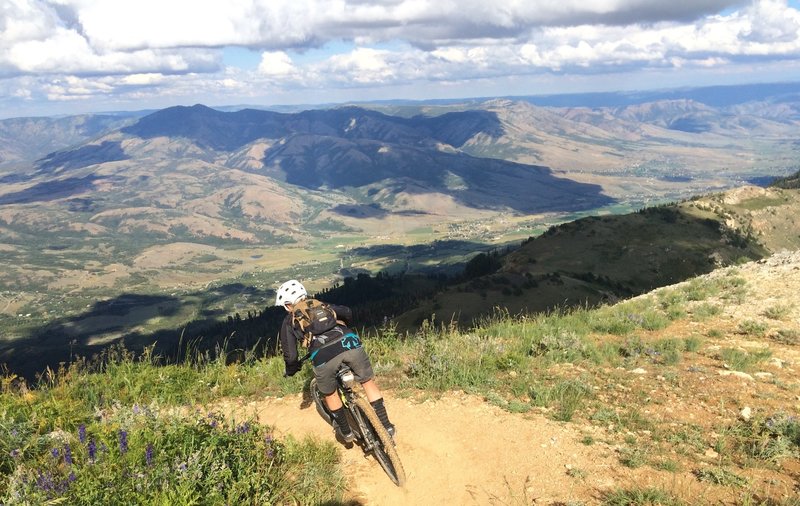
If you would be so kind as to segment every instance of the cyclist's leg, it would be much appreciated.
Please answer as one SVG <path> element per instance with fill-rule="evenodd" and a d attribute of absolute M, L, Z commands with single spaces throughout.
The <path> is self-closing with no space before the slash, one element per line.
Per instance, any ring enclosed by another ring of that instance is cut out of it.
<path fill-rule="evenodd" d="M 382 395 L 374 379 L 374 377 L 362 383 L 362 387 L 363 387 L 368 400 L 371 402 L 377 401 L 377 400 L 382 398 Z"/>
<path fill-rule="evenodd" d="M 338 393 L 338 392 L 334 391 L 333 393 L 324 396 L 325 403 L 330 411 L 335 411 L 343 407 L 343 405 Z"/>
<path fill-rule="evenodd" d="M 355 435 L 349 425 L 343 404 L 336 389 L 335 371 L 339 368 L 337 363 L 333 369 L 332 379 L 326 373 L 325 366 L 330 365 L 324 363 L 322 367 L 315 367 L 315 373 L 318 383 L 318 387 L 326 405 L 331 414 L 332 422 L 337 439 L 345 443 L 349 443 L 355 439 Z M 332 387 L 334 390 L 330 393 L 326 394 L 324 390 L 328 390 Z M 322 377 L 322 382 L 319 381 Z"/>
<path fill-rule="evenodd" d="M 354 372 L 361 383 L 367 398 L 381 421 L 391 436 L 395 435 L 395 427 L 389 420 L 383 401 L 382 394 L 375 381 L 373 372 L 369 358 L 363 348 L 360 347 L 344 353 L 344 362 L 348 364 Z"/>
<path fill-rule="evenodd" d="M 329 410 L 333 412 L 339 410 L 343 405 L 337 391 L 336 375 L 343 358 L 341 355 L 335 357 L 323 364 L 318 365 L 313 368 L 319 392 L 323 395 L 324 401 Z"/>

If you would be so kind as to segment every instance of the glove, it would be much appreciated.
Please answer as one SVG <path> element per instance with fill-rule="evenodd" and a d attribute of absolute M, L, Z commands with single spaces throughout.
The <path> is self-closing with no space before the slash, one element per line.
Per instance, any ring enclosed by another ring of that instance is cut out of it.
<path fill-rule="evenodd" d="M 290 377 L 295 375 L 295 374 L 301 370 L 302 366 L 299 362 L 294 362 L 290 363 L 286 363 L 286 371 L 284 376 L 286 377 Z"/>

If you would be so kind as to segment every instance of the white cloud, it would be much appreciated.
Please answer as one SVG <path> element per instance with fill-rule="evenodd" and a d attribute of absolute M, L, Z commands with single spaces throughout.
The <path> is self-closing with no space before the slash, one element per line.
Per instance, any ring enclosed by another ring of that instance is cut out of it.
<path fill-rule="evenodd" d="M 125 76 L 120 80 L 121 84 L 130 85 L 155 85 L 164 82 L 164 75 L 159 73 L 145 73 L 141 74 L 133 74 Z"/>
<path fill-rule="evenodd" d="M 112 91 L 113 87 L 103 80 L 98 80 L 86 79 L 70 76 L 65 78 L 55 80 L 45 86 L 44 89 L 47 94 L 48 99 L 54 101 L 87 99 L 99 94 L 104 94 Z"/>
<path fill-rule="evenodd" d="M 448 47 L 446 48 L 438 49 L 431 52 L 431 56 L 432 55 L 448 62 L 463 63 L 467 61 L 467 51 L 454 47 Z"/>
<path fill-rule="evenodd" d="M 350 53 L 332 56 L 324 65 L 320 66 L 317 70 L 328 74 L 337 80 L 346 80 L 361 84 L 368 83 L 380 83 L 393 80 L 397 77 L 395 71 L 396 65 L 390 64 L 388 59 L 393 56 L 400 56 L 387 51 L 368 48 L 358 48 Z"/>
<path fill-rule="evenodd" d="M 800 12 L 783 0 L 753 0 L 742 7 L 743 0 L 704 0 L 668 2 L 661 0 L 496 0 L 229 0 L 6 0 L 0 3 L 0 81 L 7 97 L 22 96 L 57 100 L 96 96 L 123 99 L 190 96 L 249 97 L 303 90 L 322 90 L 440 83 L 456 86 L 460 83 L 550 74 L 578 75 L 660 69 L 727 68 L 748 62 L 800 61 Z M 222 48 L 233 45 L 260 52 L 260 62 L 255 72 L 224 65 Z M 313 59 L 303 53 L 315 47 Z"/>
<path fill-rule="evenodd" d="M 277 77 L 289 77 L 297 74 L 298 72 L 294 65 L 290 56 L 285 51 L 275 51 L 271 52 L 263 52 L 261 56 L 261 61 L 258 67 L 258 71 L 263 75 Z"/>

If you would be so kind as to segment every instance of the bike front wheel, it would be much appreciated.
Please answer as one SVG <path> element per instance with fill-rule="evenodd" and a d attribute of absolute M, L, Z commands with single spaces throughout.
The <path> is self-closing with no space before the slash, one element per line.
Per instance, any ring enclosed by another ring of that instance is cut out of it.
<path fill-rule="evenodd" d="M 363 398 L 357 398 L 354 407 L 357 410 L 365 424 L 368 434 L 364 434 L 365 439 L 371 439 L 370 443 L 373 445 L 372 451 L 381 466 L 393 482 L 398 486 L 403 486 L 405 482 L 406 478 L 404 469 L 398 455 L 392 439 L 379 419 L 373 408 L 367 400 Z"/>
<path fill-rule="evenodd" d="M 320 416 L 330 425 L 332 425 L 332 416 L 326 406 L 323 397 L 322 393 L 318 391 L 317 385 L 316 378 L 313 378 L 310 383 L 309 390 L 317 411 Z"/>

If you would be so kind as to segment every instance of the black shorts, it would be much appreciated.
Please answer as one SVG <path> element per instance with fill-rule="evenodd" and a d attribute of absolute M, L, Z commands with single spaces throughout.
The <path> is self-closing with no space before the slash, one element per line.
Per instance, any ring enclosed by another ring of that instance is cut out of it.
<path fill-rule="evenodd" d="M 337 387 L 336 374 L 342 364 L 348 365 L 353 371 L 359 383 L 363 383 L 373 378 L 374 374 L 369 358 L 363 347 L 359 346 L 342 352 L 338 354 L 321 364 L 313 367 L 318 389 L 323 395 L 329 395 L 335 391 Z"/>

